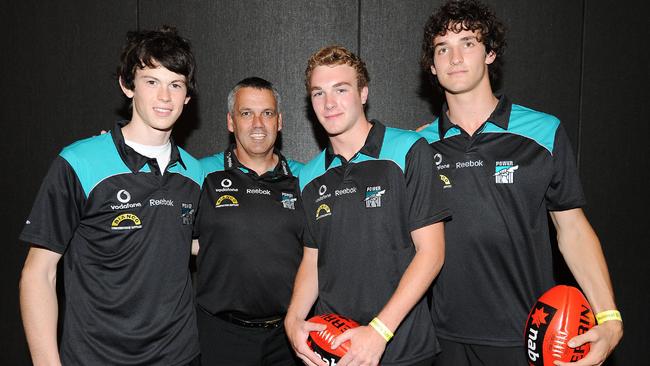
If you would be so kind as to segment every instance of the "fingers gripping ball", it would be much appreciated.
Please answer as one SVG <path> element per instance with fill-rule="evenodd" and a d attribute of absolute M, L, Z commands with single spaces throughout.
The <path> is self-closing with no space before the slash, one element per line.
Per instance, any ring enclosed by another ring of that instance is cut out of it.
<path fill-rule="evenodd" d="M 335 349 L 331 348 L 335 337 L 342 334 L 347 330 L 359 326 L 359 324 L 353 320 L 336 314 L 322 314 L 312 317 L 307 321 L 322 324 L 327 326 L 324 330 L 317 332 L 314 331 L 310 332 L 307 343 L 312 350 L 322 359 L 330 365 L 335 365 L 346 353 L 349 349 L 350 343 L 348 340 Z"/>
<path fill-rule="evenodd" d="M 586 332 L 595 325 L 594 315 L 590 306 L 581 291 L 574 287 L 562 285 L 558 285 L 549 290 L 541 296 L 531 310 L 527 319 L 524 337 L 528 363 L 531 366 L 552 366 L 554 361 L 572 362 L 582 359 L 589 351 L 589 343 L 575 348 L 570 348 L 567 343 L 572 338 Z"/>

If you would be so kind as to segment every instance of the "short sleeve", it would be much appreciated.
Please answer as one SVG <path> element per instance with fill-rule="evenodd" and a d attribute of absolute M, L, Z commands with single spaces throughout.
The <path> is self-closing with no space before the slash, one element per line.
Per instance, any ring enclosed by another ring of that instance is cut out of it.
<path fill-rule="evenodd" d="M 52 164 L 38 192 L 30 214 L 19 237 L 22 241 L 44 247 L 60 254 L 64 253 L 80 222 L 86 199 L 84 191 L 78 178 L 70 164 L 59 155 Z"/>
<path fill-rule="evenodd" d="M 407 154 L 405 174 L 407 190 L 407 194 L 410 206 L 409 211 L 409 230 L 412 231 L 449 218 L 450 214 L 444 203 L 442 193 L 442 185 L 440 179 L 434 179 L 434 158 L 432 149 L 422 137 L 411 148 Z"/>
<path fill-rule="evenodd" d="M 553 167 L 553 173 L 551 181 L 545 195 L 547 209 L 551 211 L 559 211 L 585 206 L 585 200 L 577 170 L 575 158 L 572 149 L 565 131 L 561 125 L 557 128 L 554 144 L 552 157 Z"/>

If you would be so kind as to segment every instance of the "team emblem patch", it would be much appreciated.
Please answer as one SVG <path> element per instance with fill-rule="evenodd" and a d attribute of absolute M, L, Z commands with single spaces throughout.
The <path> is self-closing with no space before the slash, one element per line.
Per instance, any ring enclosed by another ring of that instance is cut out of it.
<path fill-rule="evenodd" d="M 194 211 L 193 204 L 191 203 L 181 203 L 181 216 L 182 224 L 185 225 L 191 225 L 193 222 Z"/>
<path fill-rule="evenodd" d="M 382 196 L 385 194 L 386 190 L 381 188 L 381 186 L 374 186 L 370 187 L 366 187 L 365 200 L 364 198 L 366 208 L 376 208 L 382 206 Z"/>
<path fill-rule="evenodd" d="M 514 173 L 519 167 L 518 165 L 514 165 L 513 161 L 496 161 L 495 166 L 495 171 L 494 175 L 495 179 L 495 183 L 500 184 L 512 184 L 514 181 Z"/>
<path fill-rule="evenodd" d="M 295 202 L 297 199 L 292 193 L 284 192 L 282 192 L 281 202 L 283 206 L 283 208 L 293 210 L 295 210 Z"/>
<path fill-rule="evenodd" d="M 121 214 L 114 219 L 111 224 L 111 230 L 129 230 L 138 229 L 142 228 L 142 223 L 138 216 L 134 214 L 130 213 Z"/>
<path fill-rule="evenodd" d="M 238 207 L 239 205 L 238 201 L 234 196 L 230 195 L 221 195 L 217 200 L 215 204 L 215 208 L 228 207 Z"/>
<path fill-rule="evenodd" d="M 316 212 L 316 220 L 320 220 L 320 219 L 331 215 L 331 211 L 330 207 L 326 204 L 321 204 L 318 208 Z"/>

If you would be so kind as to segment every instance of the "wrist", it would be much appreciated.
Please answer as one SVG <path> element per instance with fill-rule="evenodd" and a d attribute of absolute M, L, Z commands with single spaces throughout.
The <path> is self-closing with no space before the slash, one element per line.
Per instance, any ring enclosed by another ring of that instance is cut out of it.
<path fill-rule="evenodd" d="M 387 342 L 391 340 L 394 335 L 393 333 L 379 318 L 375 317 L 371 321 L 368 325 L 372 328 Z"/>
<path fill-rule="evenodd" d="M 600 325 L 606 322 L 613 321 L 618 321 L 622 323 L 622 318 L 620 312 L 617 310 L 607 310 L 596 313 L 595 315 L 597 323 L 598 324 Z"/>

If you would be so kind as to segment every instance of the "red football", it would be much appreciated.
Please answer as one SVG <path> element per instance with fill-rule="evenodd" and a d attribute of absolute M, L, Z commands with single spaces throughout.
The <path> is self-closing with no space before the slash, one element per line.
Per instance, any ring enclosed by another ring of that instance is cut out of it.
<path fill-rule="evenodd" d="M 308 321 L 327 325 L 326 329 L 319 332 L 311 331 L 307 340 L 307 345 L 322 359 L 330 365 L 335 365 L 345 354 L 349 349 L 350 345 L 349 341 L 345 342 L 335 349 L 331 348 L 335 337 L 343 333 L 347 330 L 359 326 L 359 324 L 353 320 L 336 314 L 321 314 L 308 319 Z"/>
<path fill-rule="evenodd" d="M 595 319 L 591 308 L 581 291 L 574 287 L 562 285 L 558 285 L 549 290 L 541 296 L 531 310 L 528 317 L 525 330 L 525 346 L 527 350 L 527 358 L 529 366 L 552 366 L 554 361 L 572 362 L 582 359 L 588 352 L 590 348 L 589 343 L 571 349 L 567 344 L 570 339 L 586 332 L 595 325 Z"/>

